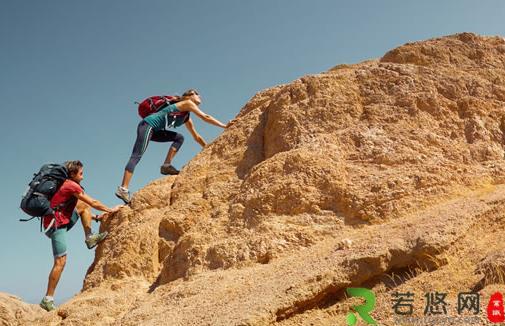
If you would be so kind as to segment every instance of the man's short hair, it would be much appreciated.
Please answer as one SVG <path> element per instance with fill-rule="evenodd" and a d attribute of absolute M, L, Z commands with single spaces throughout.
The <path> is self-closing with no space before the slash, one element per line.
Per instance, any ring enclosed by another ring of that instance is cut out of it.
<path fill-rule="evenodd" d="M 78 160 L 74 160 L 72 161 L 68 161 L 64 164 L 67 169 L 69 176 L 71 176 L 77 174 L 78 172 L 83 166 L 82 162 Z"/>

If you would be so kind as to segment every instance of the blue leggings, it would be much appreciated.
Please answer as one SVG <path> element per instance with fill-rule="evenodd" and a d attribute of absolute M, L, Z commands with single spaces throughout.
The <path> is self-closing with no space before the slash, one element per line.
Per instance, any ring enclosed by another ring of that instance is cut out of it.
<path fill-rule="evenodd" d="M 147 148 L 149 141 L 152 140 L 156 142 L 173 142 L 171 147 L 178 151 L 184 142 L 184 138 L 182 134 L 172 131 L 168 131 L 164 130 L 154 131 L 152 127 L 146 122 L 143 119 L 139 124 L 137 128 L 137 136 L 131 156 L 125 168 L 128 171 L 132 173 Z"/>

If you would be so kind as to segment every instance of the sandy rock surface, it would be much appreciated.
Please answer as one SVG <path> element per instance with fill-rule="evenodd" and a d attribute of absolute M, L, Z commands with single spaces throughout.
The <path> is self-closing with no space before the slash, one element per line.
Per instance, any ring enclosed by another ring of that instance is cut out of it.
<path fill-rule="evenodd" d="M 0 320 L 10 325 L 24 319 L 38 325 L 266 325 L 345 325 L 345 318 L 356 301 L 344 295 L 347 287 L 368 287 L 377 294 L 377 306 L 372 315 L 381 325 L 397 325 L 390 304 L 392 293 L 411 291 L 421 300 L 427 291 L 447 291 L 453 314 L 457 292 L 481 291 L 483 311 L 492 292 L 504 289 L 505 264 L 503 239 L 505 230 L 505 39 L 467 33 L 407 44 L 385 54 L 381 59 L 334 67 L 327 72 L 309 76 L 259 92 L 241 110 L 235 123 L 184 167 L 180 175 L 156 180 L 134 195 L 133 202 L 101 225 L 111 236 L 97 248 L 95 259 L 87 274 L 82 292 L 50 314 L 7 295 L 0 296 Z M 413 316 L 423 317 L 423 307 L 417 307 Z M 485 313 L 479 314 L 479 324 L 486 324 Z"/>

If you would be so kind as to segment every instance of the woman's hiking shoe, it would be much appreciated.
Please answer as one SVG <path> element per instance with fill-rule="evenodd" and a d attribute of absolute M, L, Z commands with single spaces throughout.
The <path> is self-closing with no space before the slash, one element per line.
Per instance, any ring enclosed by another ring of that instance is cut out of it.
<path fill-rule="evenodd" d="M 92 249 L 93 248 L 99 243 L 107 237 L 108 233 L 106 230 L 105 232 L 94 234 L 89 235 L 86 239 L 85 242 L 87 246 L 88 249 Z"/>
<path fill-rule="evenodd" d="M 117 197 L 124 201 L 125 204 L 129 204 L 130 200 L 130 195 L 129 191 L 121 186 L 119 186 L 116 191 L 115 194 Z"/>
<path fill-rule="evenodd" d="M 56 308 L 54 302 L 54 300 L 47 300 L 45 296 L 41 301 L 39 305 L 40 307 L 49 312 L 50 311 L 54 310 Z"/>
<path fill-rule="evenodd" d="M 176 168 L 169 164 L 163 164 L 160 169 L 160 173 L 164 175 L 178 175 L 180 171 L 176 169 Z"/>

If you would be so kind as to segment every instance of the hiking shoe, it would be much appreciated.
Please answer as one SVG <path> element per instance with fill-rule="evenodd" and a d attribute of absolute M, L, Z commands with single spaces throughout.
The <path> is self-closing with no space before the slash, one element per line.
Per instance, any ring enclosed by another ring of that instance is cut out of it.
<path fill-rule="evenodd" d="M 119 186 L 116 191 L 115 194 L 117 197 L 124 201 L 125 204 L 129 204 L 130 200 L 130 194 L 128 190 L 120 186 Z"/>
<path fill-rule="evenodd" d="M 163 164 L 160 169 L 160 173 L 164 175 L 177 175 L 179 174 L 179 170 L 176 169 L 176 168 L 169 164 Z"/>
<path fill-rule="evenodd" d="M 87 246 L 88 249 L 92 249 L 93 248 L 99 243 L 107 237 L 108 233 L 106 230 L 105 232 L 94 234 L 89 235 L 86 239 L 85 242 Z"/>
<path fill-rule="evenodd" d="M 49 312 L 50 311 L 54 310 L 56 308 L 54 302 L 54 300 L 48 300 L 44 297 L 41 301 L 39 305 L 40 307 Z"/>

